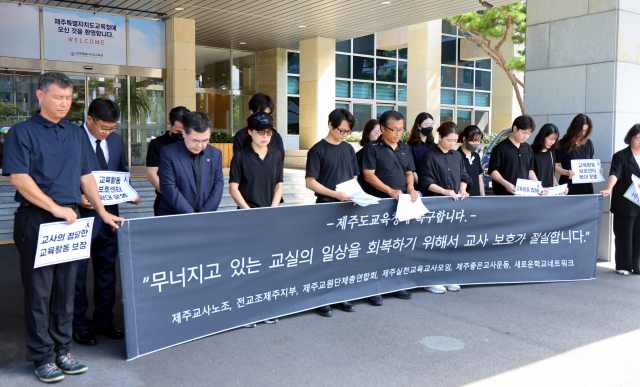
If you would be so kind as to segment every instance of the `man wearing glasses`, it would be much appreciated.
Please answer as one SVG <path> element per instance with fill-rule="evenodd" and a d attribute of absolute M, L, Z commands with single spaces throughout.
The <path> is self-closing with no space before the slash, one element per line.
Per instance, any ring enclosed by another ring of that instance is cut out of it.
<path fill-rule="evenodd" d="M 355 178 L 360 174 L 354 148 L 349 144 L 344 142 L 345 138 L 350 134 L 356 121 L 353 116 L 347 109 L 334 109 L 328 117 L 329 132 L 326 138 L 319 141 L 308 151 L 306 169 L 306 187 L 314 192 L 317 197 L 316 203 L 325 203 L 347 201 L 351 199 L 343 192 L 335 191 L 336 185 Z M 355 312 L 354 306 L 347 301 L 336 305 L 345 312 Z M 327 305 L 317 310 L 320 315 L 326 317 L 332 317 L 331 306 Z"/>
<path fill-rule="evenodd" d="M 400 194 L 411 194 L 413 203 L 419 198 L 418 192 L 414 189 L 414 181 L 413 172 L 416 170 L 411 152 L 407 144 L 401 141 L 404 131 L 404 118 L 399 112 L 392 110 L 383 113 L 379 120 L 382 134 L 378 140 L 365 145 L 362 164 L 365 181 L 372 186 L 370 194 L 380 198 L 394 198 L 398 200 Z M 411 293 L 404 290 L 391 294 L 399 299 L 411 299 Z M 376 300 L 370 299 L 371 304 Z M 382 303 L 381 297 L 378 301 Z"/>
<path fill-rule="evenodd" d="M 158 173 L 162 195 L 158 210 L 158 216 L 216 211 L 221 201 L 224 184 L 222 166 L 222 152 L 208 144 L 211 132 L 211 121 L 205 113 L 199 112 L 190 112 L 183 116 L 184 140 L 161 148 Z"/>
<path fill-rule="evenodd" d="M 89 259 L 79 260 L 75 288 L 73 330 L 73 339 L 78 344 L 88 346 L 98 344 L 94 334 L 101 334 L 111 339 L 124 339 L 124 332 L 113 324 L 114 315 L 112 311 L 116 300 L 116 263 L 118 255 L 117 235 L 110 226 L 103 222 L 85 195 L 82 195 L 82 202 L 79 209 L 81 218 L 94 217 L 91 251 L 91 258 L 94 276 L 94 305 L 93 320 L 86 317 L 89 304 L 86 289 L 86 281 Z M 88 110 L 87 120 L 82 127 L 93 152 L 90 156 L 90 166 L 92 171 L 112 171 L 127 172 L 123 137 L 115 132 L 120 115 L 119 109 L 116 103 L 108 99 L 99 98 L 92 101 Z M 118 205 L 104 206 L 111 215 L 119 216 Z M 138 204 L 141 198 L 137 197 L 131 204 Z"/>

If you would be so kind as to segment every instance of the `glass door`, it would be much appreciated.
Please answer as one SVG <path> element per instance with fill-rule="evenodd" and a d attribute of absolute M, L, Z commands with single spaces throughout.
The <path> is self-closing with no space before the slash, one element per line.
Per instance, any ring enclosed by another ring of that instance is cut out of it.
<path fill-rule="evenodd" d="M 84 74 L 80 74 L 76 75 L 72 74 L 67 74 L 73 83 L 73 94 L 71 108 L 65 119 L 74 124 L 81 125 L 84 123 L 86 115 L 86 78 Z"/>
<path fill-rule="evenodd" d="M 103 75 L 87 76 L 87 100 L 86 104 L 87 108 L 92 101 L 98 98 L 104 98 L 109 99 L 117 103 L 120 110 L 120 119 L 118 122 L 118 128 L 117 133 L 123 137 L 125 145 L 125 149 L 129 149 L 129 135 L 127 125 L 127 100 L 126 89 L 127 81 L 126 76 Z M 129 161 L 129 153 L 126 152 L 128 165 L 132 165 Z"/>

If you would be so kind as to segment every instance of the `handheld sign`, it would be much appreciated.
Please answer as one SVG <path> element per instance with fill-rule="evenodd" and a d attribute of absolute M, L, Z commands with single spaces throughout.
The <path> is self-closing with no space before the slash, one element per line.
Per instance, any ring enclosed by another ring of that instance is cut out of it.
<path fill-rule="evenodd" d="M 98 186 L 98 189 L 103 205 L 112 205 L 131 201 L 135 201 L 137 197 L 137 193 L 130 184 L 130 172 L 99 171 L 94 171 L 92 172 Z"/>
<path fill-rule="evenodd" d="M 625 193 L 623 196 L 631 201 L 635 204 L 639 206 L 640 206 L 640 178 L 634 175 L 632 175 L 632 179 L 633 183 Z"/>
<path fill-rule="evenodd" d="M 575 160 L 571 160 L 571 169 L 575 174 L 572 178 L 572 184 L 596 183 L 601 182 L 605 180 L 603 176 L 600 171 L 601 167 L 601 163 L 599 159 L 579 159 Z"/>
<path fill-rule="evenodd" d="M 516 184 L 516 196 L 536 196 L 540 194 L 541 188 L 541 182 L 526 179 L 522 179 L 518 178 Z"/>
<path fill-rule="evenodd" d="M 567 188 L 567 184 L 563 184 L 558 186 L 545 188 L 548 192 L 549 193 L 545 196 L 564 196 Z"/>
<path fill-rule="evenodd" d="M 92 216 L 87 218 L 77 219 L 73 224 L 67 225 L 65 221 L 42 224 L 40 226 L 34 268 L 63 263 L 83 259 L 89 258 L 93 223 L 94 219 Z"/>

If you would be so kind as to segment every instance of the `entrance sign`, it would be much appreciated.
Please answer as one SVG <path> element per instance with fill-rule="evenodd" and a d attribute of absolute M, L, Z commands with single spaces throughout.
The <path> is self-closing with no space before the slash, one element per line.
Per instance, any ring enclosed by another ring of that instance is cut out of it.
<path fill-rule="evenodd" d="M 36 6 L 21 4 L 0 2 L 0 56 L 34 59 L 40 59 L 40 41 L 39 8 Z"/>
<path fill-rule="evenodd" d="M 100 14 L 94 15 L 90 12 L 83 12 L 43 7 L 44 59 L 75 62 L 120 65 L 126 66 L 126 18 L 122 17 Z"/>
<path fill-rule="evenodd" d="M 571 170 L 576 174 L 571 178 L 573 184 L 590 183 L 596 183 L 601 182 L 605 180 L 601 172 L 600 171 L 601 167 L 601 163 L 599 159 L 577 159 L 575 160 L 571 160 Z"/>
<path fill-rule="evenodd" d="M 83 259 L 89 258 L 93 223 L 94 219 L 93 217 L 78 219 L 73 223 L 68 226 L 65 221 L 42 224 L 40 226 L 34 268 L 63 263 Z"/>
<path fill-rule="evenodd" d="M 481 284 L 590 280 L 595 277 L 603 199 L 601 195 L 553 197 L 471 197 L 459 202 L 443 197 L 421 199 L 430 211 L 418 219 L 401 222 L 395 218 L 396 199 L 381 199 L 379 204 L 363 207 L 347 202 L 170 216 L 127 220 L 118 233 L 126 333 L 127 358 L 132 359 L 156 351 L 247 324 L 336 303 L 400 290 L 446 283 Z M 253 234 L 259 243 L 247 242 Z"/>
<path fill-rule="evenodd" d="M 92 173 L 96 182 L 100 196 L 103 205 L 112 205 L 131 201 L 135 201 L 138 195 L 134 188 L 130 184 L 130 172 L 99 171 L 93 171 Z"/>
<path fill-rule="evenodd" d="M 542 186 L 540 181 L 536 181 L 525 179 L 518 178 L 516 184 L 516 196 L 539 196 Z"/>

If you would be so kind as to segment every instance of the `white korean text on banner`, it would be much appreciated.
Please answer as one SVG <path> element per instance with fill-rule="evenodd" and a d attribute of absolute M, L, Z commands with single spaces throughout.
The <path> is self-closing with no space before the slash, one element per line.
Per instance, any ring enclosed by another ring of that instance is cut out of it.
<path fill-rule="evenodd" d="M 39 10 L 38 6 L 32 6 L 24 4 L 20 7 L 15 3 L 10 3 L 0 2 L 0 56 L 33 59 L 40 59 L 40 33 Z"/>
<path fill-rule="evenodd" d="M 112 205 L 131 201 L 135 201 L 137 197 L 137 193 L 130 183 L 130 173 L 128 172 L 100 171 L 93 171 L 92 173 L 96 182 L 103 205 Z"/>
<path fill-rule="evenodd" d="M 605 180 L 601 172 L 600 171 L 601 167 L 601 163 L 599 159 L 578 159 L 574 160 L 571 160 L 571 170 L 576 174 L 571 178 L 573 184 L 594 183 L 601 182 Z"/>
<path fill-rule="evenodd" d="M 75 62 L 120 65 L 126 65 L 126 21 L 125 17 L 98 14 L 94 15 L 90 12 L 83 12 L 43 7 L 44 59 Z"/>
<path fill-rule="evenodd" d="M 77 219 L 74 223 L 67 225 L 65 221 L 42 224 L 40 226 L 34 268 L 63 263 L 83 259 L 90 258 L 90 251 L 92 231 L 94 217 L 87 218 Z"/>
<path fill-rule="evenodd" d="M 601 195 L 545 197 L 486 196 L 455 201 L 448 197 L 421 198 L 428 211 L 417 219 L 400 222 L 395 215 L 396 199 L 381 199 L 379 204 L 364 207 L 345 202 L 170 216 L 127 220 L 118 232 L 126 334 L 127 359 L 131 359 L 205 336 L 245 325 L 326 305 L 400 290 L 447 283 L 472 284 L 571 281 L 595 279 L 603 200 Z M 247 243 L 247 230 L 268 230 L 268 236 L 257 243 Z"/>

